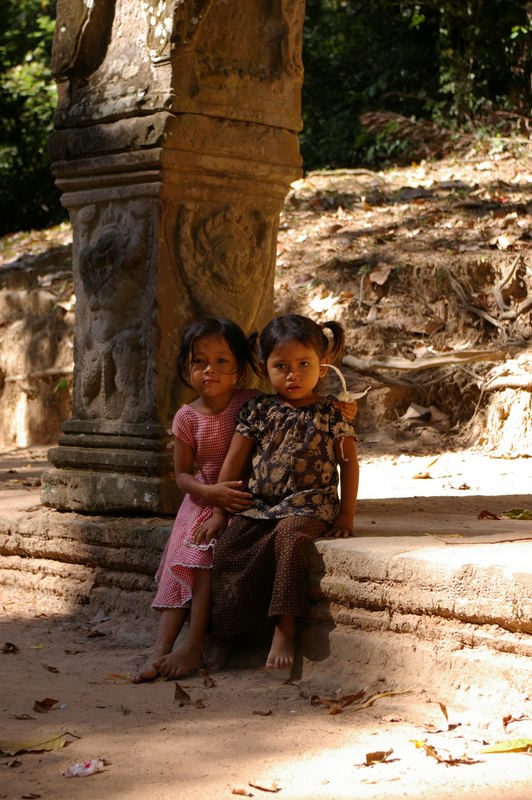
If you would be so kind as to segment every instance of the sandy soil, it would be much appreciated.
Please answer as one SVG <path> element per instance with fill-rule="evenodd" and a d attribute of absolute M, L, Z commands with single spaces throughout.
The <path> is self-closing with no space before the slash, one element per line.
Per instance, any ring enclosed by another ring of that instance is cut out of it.
<path fill-rule="evenodd" d="M 139 653 L 115 646 L 104 638 L 88 638 L 90 624 L 79 619 L 42 616 L 30 621 L 11 611 L 12 619 L 3 625 L 3 638 L 20 647 L 17 653 L 2 654 L 2 740 L 29 742 L 63 733 L 68 744 L 56 751 L 1 756 L 0 798 L 126 798 L 130 800 L 178 798 L 228 798 L 245 790 L 255 797 L 272 796 L 249 782 L 268 788 L 277 782 L 279 798 L 317 798 L 466 798 L 528 799 L 532 763 L 527 753 L 482 754 L 483 743 L 532 734 L 532 723 L 527 720 L 502 726 L 503 714 L 532 716 L 532 702 L 529 696 L 519 708 L 504 709 L 491 705 L 472 708 L 457 707 L 434 686 L 421 693 L 379 698 L 368 708 L 347 707 L 341 714 L 331 715 L 325 706 L 312 706 L 303 687 L 269 675 L 248 658 L 246 667 L 217 674 L 211 687 L 198 674 L 179 683 L 192 699 L 187 706 L 175 701 L 175 682 L 134 685 L 127 681 L 139 660 Z M 69 779 L 61 774 L 67 767 L 88 758 L 105 759 L 104 773 Z M 473 762 L 446 766 L 415 747 L 411 740 L 428 740 L 442 757 L 470 758 Z M 366 753 L 393 749 L 386 763 L 365 766 Z M 34 711 L 34 701 L 47 698 L 58 701 L 46 714 Z M 368 688 L 367 696 L 386 690 L 386 680 Z M 446 704 L 451 732 L 437 702 Z"/>

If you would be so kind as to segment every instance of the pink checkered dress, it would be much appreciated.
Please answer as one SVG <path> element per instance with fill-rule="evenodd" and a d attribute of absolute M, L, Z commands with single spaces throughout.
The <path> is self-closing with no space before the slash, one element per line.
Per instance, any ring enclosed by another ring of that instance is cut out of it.
<path fill-rule="evenodd" d="M 192 536 L 198 526 L 212 515 L 212 507 L 187 493 L 181 504 L 156 575 L 158 590 L 152 604 L 153 608 L 174 608 L 187 606 L 191 600 L 194 578 L 194 568 L 207 569 L 212 568 L 214 540 L 203 550 L 192 544 Z M 212 484 L 216 482 L 235 429 L 237 413 L 245 402 L 261 393 L 254 389 L 242 389 L 235 392 L 228 406 L 217 415 L 207 416 L 199 413 L 189 405 L 182 406 L 175 415 L 172 426 L 173 435 L 190 446 L 193 452 L 196 470 L 195 479 L 204 484 Z"/>

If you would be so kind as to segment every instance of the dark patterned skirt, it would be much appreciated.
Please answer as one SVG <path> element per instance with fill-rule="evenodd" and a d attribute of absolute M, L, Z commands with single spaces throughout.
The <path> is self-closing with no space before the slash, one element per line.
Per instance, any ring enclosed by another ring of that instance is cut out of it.
<path fill-rule="evenodd" d="M 308 516 L 293 516 L 275 520 L 256 519 L 243 516 L 235 516 L 217 543 L 214 553 L 212 577 L 212 628 L 216 635 L 233 635 L 247 632 L 261 625 L 266 619 L 287 614 L 302 616 L 307 612 L 310 598 L 310 586 L 308 570 L 309 553 L 315 539 L 322 535 L 331 524 Z"/>

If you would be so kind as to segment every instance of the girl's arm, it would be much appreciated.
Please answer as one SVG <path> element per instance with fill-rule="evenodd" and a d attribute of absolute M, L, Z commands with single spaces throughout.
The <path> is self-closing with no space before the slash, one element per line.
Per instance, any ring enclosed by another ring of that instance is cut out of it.
<path fill-rule="evenodd" d="M 255 440 L 235 433 L 233 437 L 219 475 L 219 484 L 228 485 L 237 482 L 241 485 L 242 481 L 237 479 L 247 474 Z M 222 533 L 227 524 L 227 515 L 223 507 L 214 507 L 212 517 L 196 529 L 194 536 L 195 544 L 207 543 Z M 250 499 L 252 495 L 239 492 Z M 251 506 L 251 501 L 246 501 L 246 507 Z"/>
<path fill-rule="evenodd" d="M 345 420 L 351 422 L 355 417 L 357 413 L 358 409 L 357 401 L 354 399 L 348 402 L 341 400 L 336 399 L 334 402 L 335 407 L 341 411 L 343 416 Z"/>
<path fill-rule="evenodd" d="M 223 483 L 219 481 L 215 484 L 203 484 L 194 477 L 193 472 L 194 461 L 193 452 L 190 446 L 181 440 L 176 439 L 174 449 L 174 463 L 176 483 L 181 491 L 202 499 L 210 505 L 215 505 L 234 513 L 246 509 L 253 501 L 249 493 L 241 491 L 243 481 L 227 481 Z"/>
<path fill-rule="evenodd" d="M 232 439 L 226 456 L 219 475 L 219 481 L 235 481 L 241 479 L 248 471 L 251 456 L 255 443 L 255 439 L 244 436 L 236 432 Z"/>
<path fill-rule="evenodd" d="M 326 535 L 330 537 L 346 537 L 354 535 L 353 521 L 358 490 L 359 468 L 355 440 L 351 437 L 346 437 L 340 442 L 335 442 L 335 449 L 340 469 L 340 489 L 341 493 L 340 510 L 329 531 Z"/>

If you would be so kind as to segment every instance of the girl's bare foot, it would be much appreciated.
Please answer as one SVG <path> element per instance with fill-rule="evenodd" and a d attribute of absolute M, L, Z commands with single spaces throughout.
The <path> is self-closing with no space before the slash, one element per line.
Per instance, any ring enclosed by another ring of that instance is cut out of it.
<path fill-rule="evenodd" d="M 219 636 L 215 641 L 205 662 L 206 668 L 211 672 L 219 671 L 225 667 L 234 645 L 234 637 L 230 636 Z"/>
<path fill-rule="evenodd" d="M 171 651 L 171 647 L 159 650 L 155 650 L 143 666 L 130 681 L 134 683 L 148 682 L 154 680 L 159 675 L 159 671 L 155 665 L 155 661 L 167 655 Z"/>
<path fill-rule="evenodd" d="M 174 651 L 169 653 L 154 661 L 153 666 L 159 674 L 168 679 L 175 679 L 199 667 L 203 657 L 203 649 L 201 644 L 186 641 Z"/>
<path fill-rule="evenodd" d="M 294 634 L 290 631 L 284 630 L 276 624 L 271 647 L 266 662 L 266 669 L 272 670 L 277 669 L 291 669 L 294 663 Z"/>

